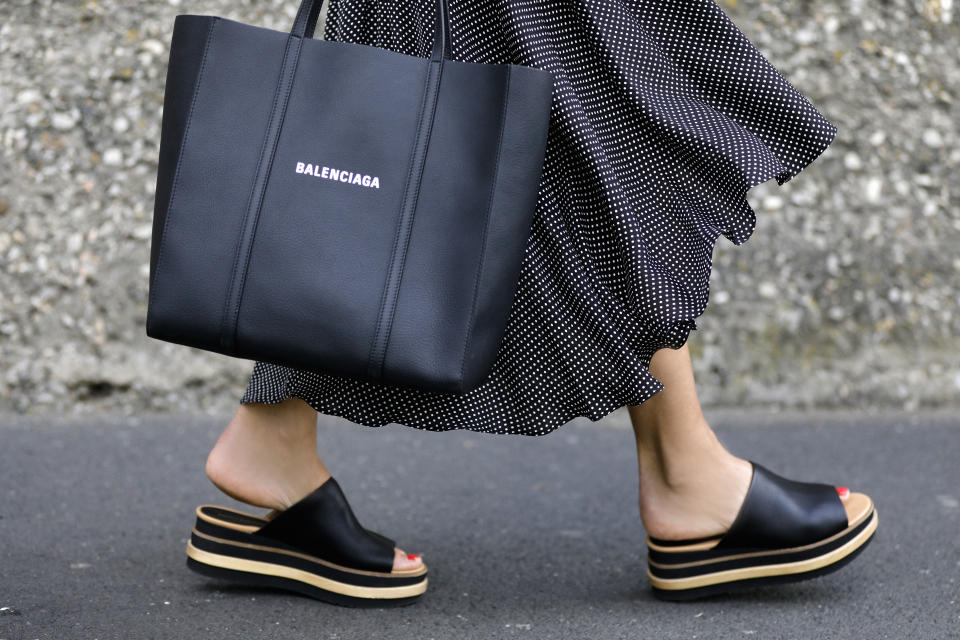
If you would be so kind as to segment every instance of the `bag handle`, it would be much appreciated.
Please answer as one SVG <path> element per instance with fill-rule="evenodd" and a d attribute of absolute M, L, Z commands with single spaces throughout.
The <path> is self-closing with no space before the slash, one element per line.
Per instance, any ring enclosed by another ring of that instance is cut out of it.
<path fill-rule="evenodd" d="M 449 29 L 447 0 L 437 0 L 436 20 L 432 55 L 431 60 L 452 59 Z M 302 38 L 313 38 L 322 5 L 324 0 L 302 0 L 298 13 L 291 31 L 291 35 Z"/>

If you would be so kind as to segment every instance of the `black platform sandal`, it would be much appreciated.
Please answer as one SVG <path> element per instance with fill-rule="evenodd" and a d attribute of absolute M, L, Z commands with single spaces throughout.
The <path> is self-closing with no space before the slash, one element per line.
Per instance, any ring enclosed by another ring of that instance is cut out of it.
<path fill-rule="evenodd" d="M 188 568 L 200 574 L 253 586 L 276 587 L 294 591 L 331 603 L 349 606 L 388 606 L 409 604 L 420 598 L 427 588 L 427 569 L 424 564 L 415 569 L 393 571 L 395 541 L 360 525 L 336 480 L 331 477 L 303 499 L 269 519 L 218 506 L 202 505 L 196 508 L 196 522 L 186 548 Z"/>
<path fill-rule="evenodd" d="M 794 582 L 819 576 L 837 570 L 849 562 L 866 547 L 877 527 L 877 514 L 871 499 L 864 494 L 851 493 L 844 507 L 835 487 L 825 484 L 796 482 L 782 477 L 753 462 L 753 470 L 751 484 L 739 513 L 729 530 L 720 537 L 670 541 L 648 537 L 648 576 L 655 595 L 664 600 L 687 600 L 762 584 Z"/>

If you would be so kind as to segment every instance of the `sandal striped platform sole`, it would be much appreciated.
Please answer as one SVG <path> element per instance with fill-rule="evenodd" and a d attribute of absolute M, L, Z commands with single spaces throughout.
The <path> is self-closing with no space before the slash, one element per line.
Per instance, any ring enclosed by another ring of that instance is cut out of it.
<path fill-rule="evenodd" d="M 754 476 L 741 510 L 727 534 L 715 538 L 669 541 L 648 537 L 648 577 L 655 596 L 665 600 L 689 600 L 759 585 L 789 583 L 817 577 L 835 571 L 853 560 L 871 541 L 878 526 L 878 517 L 873 501 L 865 494 L 852 492 L 844 503 L 831 485 L 797 482 L 785 479 L 754 463 Z"/>
<path fill-rule="evenodd" d="M 334 479 L 330 478 L 309 496 L 270 519 L 219 506 L 201 505 L 196 508 L 196 520 L 186 547 L 188 569 L 207 577 L 258 587 L 278 588 L 296 592 L 333 604 L 357 607 L 381 607 L 411 604 L 423 596 L 428 584 L 426 565 L 406 570 L 392 570 L 395 541 L 360 526 Z"/>

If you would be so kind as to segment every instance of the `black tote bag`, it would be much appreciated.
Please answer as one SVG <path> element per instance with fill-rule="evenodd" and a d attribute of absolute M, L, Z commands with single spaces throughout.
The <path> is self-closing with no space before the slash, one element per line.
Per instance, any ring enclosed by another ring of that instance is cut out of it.
<path fill-rule="evenodd" d="M 208 16 L 180 15 L 175 20 L 166 85 L 152 236 L 146 333 L 149 337 L 233 356 L 321 372 L 445 392 L 464 393 L 478 386 L 492 369 L 511 308 L 535 208 L 545 151 L 553 84 L 552 72 L 522 65 L 469 63 L 452 59 L 446 0 L 437 1 L 434 49 L 429 59 L 360 44 L 312 39 L 322 2 L 303 0 L 290 34 Z"/>

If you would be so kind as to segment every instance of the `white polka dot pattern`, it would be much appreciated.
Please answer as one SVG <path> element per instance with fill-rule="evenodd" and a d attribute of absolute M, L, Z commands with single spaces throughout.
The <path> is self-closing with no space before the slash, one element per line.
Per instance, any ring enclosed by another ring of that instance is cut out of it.
<path fill-rule="evenodd" d="M 757 50 L 712 0 L 448 0 L 453 58 L 472 62 L 521 64 L 551 70 L 556 76 L 545 162 L 533 224 L 506 332 L 490 375 L 480 387 L 465 395 L 446 394 L 304 371 L 257 361 L 241 402 L 278 403 L 291 396 L 301 397 L 318 411 L 372 427 L 395 423 L 431 430 L 467 429 L 489 433 L 543 435 L 580 415 L 596 421 L 621 406 L 640 404 L 664 387 L 647 369 L 658 348 L 681 348 L 707 304 L 714 243 L 721 234 L 737 246 L 749 239 L 756 220 L 745 196 L 748 189 L 773 177 L 782 185 L 820 155 L 838 132 Z M 429 58 L 433 35 L 435 0 L 331 0 L 323 36 Z"/>

